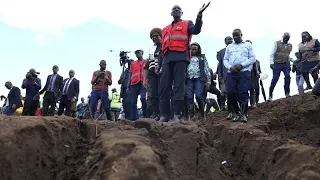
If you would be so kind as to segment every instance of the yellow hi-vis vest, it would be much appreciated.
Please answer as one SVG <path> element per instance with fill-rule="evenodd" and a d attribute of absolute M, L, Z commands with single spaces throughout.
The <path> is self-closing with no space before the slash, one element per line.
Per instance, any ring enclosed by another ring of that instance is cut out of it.
<path fill-rule="evenodd" d="M 120 101 L 120 94 L 118 93 L 112 93 L 111 99 L 110 108 L 119 108 L 119 110 L 122 106 L 122 103 Z"/>

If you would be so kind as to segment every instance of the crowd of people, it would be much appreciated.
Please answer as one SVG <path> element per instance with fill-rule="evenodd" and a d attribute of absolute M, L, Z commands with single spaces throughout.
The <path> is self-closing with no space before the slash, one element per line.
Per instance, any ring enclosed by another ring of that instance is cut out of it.
<path fill-rule="evenodd" d="M 40 80 L 35 69 L 30 69 L 26 76 L 21 87 L 27 91 L 22 104 L 20 88 L 13 86 L 11 82 L 6 82 L 5 86 L 10 90 L 3 110 L 4 114 L 11 115 L 19 108 L 23 107 L 22 115 L 33 116 L 37 114 L 37 109 L 41 109 L 41 116 L 47 116 L 60 115 L 75 116 L 73 112 L 77 111 L 80 119 L 86 118 L 116 120 L 118 116 L 122 118 L 134 121 L 140 117 L 149 118 L 162 122 L 178 122 L 189 120 L 198 113 L 200 119 L 206 119 L 206 113 L 217 111 L 228 111 L 227 119 L 236 122 L 248 122 L 249 101 L 252 108 L 256 108 L 259 102 L 260 88 L 266 102 L 264 87 L 260 78 L 262 74 L 260 64 L 256 57 L 250 40 L 243 41 L 241 29 L 234 29 L 231 36 L 225 38 L 226 47 L 217 52 L 217 69 L 215 70 L 209 67 L 208 61 L 199 43 L 191 42 L 192 36 L 200 33 L 203 24 L 202 19 L 203 13 L 210 4 L 203 4 L 198 13 L 195 24 L 191 21 L 180 19 L 183 13 L 180 6 L 173 6 L 171 14 L 174 20 L 164 28 L 153 28 L 150 32 L 150 38 L 154 44 L 144 59 L 144 50 L 135 50 L 136 60 L 128 59 L 118 82 L 121 87 L 119 94 L 116 89 L 112 89 L 112 93 L 109 97 L 109 88 L 112 83 L 112 72 L 106 69 L 106 61 L 101 59 L 99 70 L 94 71 L 91 79 L 92 91 L 86 104 L 81 97 L 81 103 L 77 105 L 79 94 L 79 80 L 75 78 L 75 70 L 69 70 L 69 78 L 64 79 L 58 73 L 59 69 L 58 65 L 52 66 L 53 74 L 49 75 L 43 88 Z M 307 90 L 311 89 L 315 95 L 320 95 L 320 82 L 318 78 L 320 63 L 320 43 L 307 32 L 303 32 L 301 42 L 295 60 L 290 57 L 292 46 L 289 33 L 284 33 L 282 39 L 274 43 L 270 58 L 270 65 L 273 75 L 269 90 L 268 102 L 273 100 L 273 92 L 282 71 L 285 77 L 284 88 L 285 97 L 290 97 L 290 72 L 296 73 L 296 81 L 299 94 L 303 94 Z M 138 111 L 137 103 L 139 95 L 142 107 Z M 312 88 L 309 78 L 310 73 L 315 84 Z M 39 102 L 40 94 L 44 94 L 41 108 Z M 216 98 L 207 98 L 208 93 L 215 94 Z M 59 103 L 57 113 L 56 108 L 57 101 Z M 303 87 L 304 81 L 307 86 Z"/>

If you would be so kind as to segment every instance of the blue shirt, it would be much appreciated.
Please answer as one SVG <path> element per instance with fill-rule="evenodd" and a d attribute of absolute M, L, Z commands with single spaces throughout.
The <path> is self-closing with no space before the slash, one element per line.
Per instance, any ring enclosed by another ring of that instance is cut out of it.
<path fill-rule="evenodd" d="M 35 82 L 39 85 L 33 84 L 32 80 L 27 80 L 28 82 L 26 86 L 24 86 L 23 82 L 22 85 L 22 89 L 26 89 L 26 94 L 25 98 L 31 100 L 35 97 L 34 96 L 38 95 L 39 93 L 40 88 L 41 90 L 41 81 L 38 77 L 37 79 L 36 77 Z"/>
<path fill-rule="evenodd" d="M 88 105 L 85 103 L 81 103 L 77 105 L 78 116 L 84 116 L 85 112 L 85 107 Z"/>
<path fill-rule="evenodd" d="M 236 65 L 241 64 L 243 68 L 242 69 L 241 71 L 251 71 L 251 65 L 255 63 L 257 61 L 256 60 L 252 47 L 251 43 L 247 42 L 242 42 L 238 44 L 236 43 L 229 44 L 226 49 L 223 62 L 227 70 L 228 68 L 228 72 L 230 72 L 230 68 Z"/>

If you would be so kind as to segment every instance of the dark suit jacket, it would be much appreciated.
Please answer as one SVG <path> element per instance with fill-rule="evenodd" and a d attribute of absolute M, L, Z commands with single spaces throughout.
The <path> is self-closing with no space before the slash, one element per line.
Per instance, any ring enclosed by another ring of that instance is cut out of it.
<path fill-rule="evenodd" d="M 58 74 L 57 75 L 56 79 L 55 81 L 53 91 L 54 89 L 54 94 L 56 98 L 60 96 L 62 92 L 63 84 L 63 77 Z M 50 84 L 50 80 L 53 75 L 49 75 L 47 78 L 47 79 L 46 83 L 44 87 L 44 88 L 38 93 L 43 94 L 44 91 L 47 91 L 47 87 L 48 88 Z"/>
<path fill-rule="evenodd" d="M 259 75 L 261 72 L 260 63 L 257 59 L 256 61 L 253 65 L 253 67 L 251 73 L 251 87 L 252 89 L 256 89 L 259 88 Z"/>
<path fill-rule="evenodd" d="M 226 49 L 227 48 L 224 48 L 219 51 L 217 53 L 216 57 L 218 61 L 217 71 L 218 77 L 219 79 L 223 79 L 226 80 L 227 75 L 228 71 L 225 67 L 223 61 Z"/>
<path fill-rule="evenodd" d="M 14 103 L 16 106 L 16 108 L 18 108 L 22 107 L 21 94 L 21 92 L 19 88 L 14 86 L 10 91 L 7 97 L 9 100 L 9 107 L 11 108 Z"/>
<path fill-rule="evenodd" d="M 67 95 L 67 99 L 70 100 L 72 100 L 75 96 L 76 98 L 77 99 L 78 99 L 79 93 L 79 80 L 78 80 L 75 78 L 74 77 L 70 84 L 66 94 Z M 62 87 L 64 88 L 65 85 L 69 79 L 68 77 L 67 80 L 66 78 L 63 82 L 63 86 Z M 63 90 L 61 91 L 63 94 Z"/>

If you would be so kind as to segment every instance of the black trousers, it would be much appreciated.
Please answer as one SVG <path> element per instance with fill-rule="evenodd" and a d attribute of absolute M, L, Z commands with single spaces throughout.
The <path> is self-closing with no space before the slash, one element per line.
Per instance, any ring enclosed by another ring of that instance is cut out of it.
<path fill-rule="evenodd" d="M 166 117 L 164 118 L 169 118 L 170 116 L 170 93 L 174 93 L 172 95 L 172 104 L 174 113 L 177 114 L 181 115 L 184 108 L 185 88 L 186 76 L 186 72 L 187 62 L 185 61 L 174 61 L 176 62 L 171 62 L 163 65 L 162 68 L 160 80 L 160 104 L 161 108 L 160 115 Z"/>
<path fill-rule="evenodd" d="M 25 99 L 22 115 L 25 116 L 34 116 L 36 115 L 36 111 L 39 105 L 39 100 Z"/>
<path fill-rule="evenodd" d="M 53 116 L 55 113 L 56 103 L 56 99 L 53 92 L 51 92 L 47 91 L 44 96 L 43 100 L 43 104 L 42 109 L 43 116 Z M 49 108 L 50 106 L 50 110 Z"/>
<path fill-rule="evenodd" d="M 68 100 L 67 95 L 62 95 L 60 102 L 58 111 L 58 115 L 62 115 L 63 114 L 63 112 L 66 116 L 71 116 L 71 100 Z M 65 114 L 64 112 L 64 108 L 65 110 Z"/>
<path fill-rule="evenodd" d="M 148 97 L 148 111 L 150 114 L 148 115 L 154 114 L 159 115 L 159 89 L 160 77 L 158 76 L 149 76 L 148 79 L 148 87 L 149 85 L 148 92 L 149 96 Z"/>

